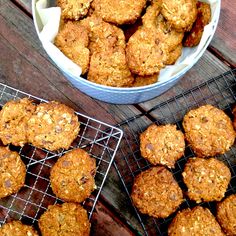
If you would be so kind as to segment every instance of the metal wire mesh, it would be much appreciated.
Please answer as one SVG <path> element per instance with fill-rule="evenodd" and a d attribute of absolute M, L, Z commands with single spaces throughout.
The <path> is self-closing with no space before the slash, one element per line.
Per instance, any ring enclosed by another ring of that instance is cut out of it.
<path fill-rule="evenodd" d="M 232 118 L 232 107 L 236 102 L 236 70 L 232 70 L 197 86 L 160 104 L 158 104 L 147 112 L 139 114 L 124 121 L 117 125 L 118 127 L 123 129 L 125 135 L 121 143 L 120 148 L 116 156 L 114 164 L 120 177 L 126 191 L 131 201 L 130 195 L 134 177 L 142 171 L 147 169 L 151 166 L 148 161 L 141 157 L 139 149 L 139 134 L 145 130 L 152 122 L 159 124 L 175 123 L 179 129 L 183 131 L 182 124 L 182 120 L 187 111 L 198 106 L 206 104 L 212 104 L 223 110 Z M 140 235 L 167 235 L 168 226 L 175 214 L 172 215 L 165 219 L 157 219 L 141 214 L 134 206 L 134 211 L 142 226 L 143 230 L 139 230 Z M 231 170 L 232 177 L 226 195 L 233 193 L 236 193 L 236 144 L 225 154 L 216 157 L 225 162 Z M 179 160 L 172 171 L 177 181 L 183 190 L 186 191 L 186 188 L 182 180 L 181 174 L 184 166 L 188 158 L 195 155 L 189 146 L 187 146 L 184 157 Z M 186 198 L 184 202 L 178 209 L 183 209 L 187 207 L 193 207 L 197 204 Z M 210 208 L 213 213 L 215 213 L 215 202 L 211 202 L 209 203 L 202 203 L 202 205 Z"/>
<path fill-rule="evenodd" d="M 105 181 L 120 142 L 123 134 L 122 130 L 110 125 L 87 116 L 80 113 L 76 113 L 80 122 L 80 131 L 78 136 L 71 146 L 69 150 L 62 150 L 55 152 L 51 152 L 47 150 L 38 148 L 31 145 L 26 145 L 23 147 L 17 147 L 10 145 L 10 149 L 19 153 L 23 161 L 27 167 L 27 172 L 25 185 L 21 188 L 19 192 L 15 194 L 2 199 L 0 199 L 0 224 L 4 224 L 4 223 L 14 219 L 21 220 L 28 224 L 36 224 L 38 219 L 42 213 L 46 210 L 48 206 L 58 203 L 62 203 L 62 201 L 55 196 L 51 189 L 49 179 L 50 170 L 57 160 L 57 159 L 70 150 L 77 147 L 82 148 L 88 152 L 90 156 L 96 159 L 97 170 L 95 178 L 96 188 L 91 195 L 83 204 L 88 213 L 89 219 L 91 217 Z M 29 97 L 37 104 L 46 100 L 44 100 L 2 84 L 0 84 L 0 105 L 3 106 L 7 101 L 19 98 Z"/>

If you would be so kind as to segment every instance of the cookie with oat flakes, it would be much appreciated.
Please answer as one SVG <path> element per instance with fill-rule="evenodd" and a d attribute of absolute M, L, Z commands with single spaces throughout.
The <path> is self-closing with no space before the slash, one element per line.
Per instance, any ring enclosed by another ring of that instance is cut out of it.
<path fill-rule="evenodd" d="M 190 199 L 195 201 L 198 203 L 202 202 L 216 201 L 220 201 L 224 196 L 231 178 L 231 173 L 229 169 L 223 162 L 213 158 L 206 159 L 202 158 L 190 158 L 187 162 L 184 168 L 184 172 L 182 174 L 184 183 L 185 183 L 188 189 L 187 195 Z"/>
<path fill-rule="evenodd" d="M 147 0 L 125 0 L 127 1 L 121 0 L 94 0 L 92 4 L 95 10 L 95 13 L 101 17 L 106 21 L 112 23 L 120 25 L 127 24 L 131 24 L 135 22 L 141 15 L 142 11 L 146 4 Z"/>
<path fill-rule="evenodd" d="M 19 191 L 22 186 L 23 188 L 24 182 L 25 184 L 26 171 L 26 167 L 22 160 L 17 152 L 10 151 L 7 147 L 0 147 L 0 198 L 3 198 Z"/>
<path fill-rule="evenodd" d="M 27 98 L 23 98 L 23 99 L 16 100 L 12 100 L 8 102 L 3 106 L 1 111 L 0 112 L 0 138 L 2 141 L 4 145 L 11 144 L 12 144 L 16 146 L 23 146 L 26 142 L 27 144 L 27 134 L 26 136 L 27 124 L 28 120 L 29 120 L 36 108 L 36 106 L 32 104 L 31 100 Z"/>
<path fill-rule="evenodd" d="M 217 204 L 217 219 L 227 236 L 235 236 L 236 234 L 236 194 L 232 194 L 226 198 L 221 202 Z"/>
<path fill-rule="evenodd" d="M 32 226 L 22 224 L 21 221 L 14 221 L 7 223 L 3 225 L 0 228 L 0 235 L 3 236 L 37 236 L 39 235 L 33 228 Z"/>
<path fill-rule="evenodd" d="M 158 167 L 153 167 L 147 170 L 142 172 L 137 176 L 135 178 L 133 186 L 131 195 L 134 205 L 138 208 L 141 213 L 158 218 L 163 218 L 167 217 L 171 214 L 176 211 L 176 210 L 183 201 L 183 194 L 181 189 L 170 171 L 168 171 L 165 167 L 161 166 L 156 166 Z"/>
<path fill-rule="evenodd" d="M 229 117 L 221 110 L 211 105 L 204 105 L 200 107 L 192 110 L 191 110 L 184 116 L 183 123 L 185 134 L 186 139 L 197 156 L 203 157 L 214 156 L 218 154 L 223 154 L 228 151 L 233 144 L 235 139 L 235 132 L 231 121 Z"/>
<path fill-rule="evenodd" d="M 180 44 L 173 50 L 169 52 L 169 54 L 168 58 L 165 63 L 167 65 L 171 65 L 175 64 L 175 63 L 182 54 L 182 43 Z"/>
<path fill-rule="evenodd" d="M 74 110 L 65 105 L 58 102 L 53 101 L 48 103 L 42 103 L 38 105 L 34 113 L 28 121 L 27 131 L 27 135 L 28 141 L 32 144 L 37 147 L 44 148 L 53 151 L 57 150 L 61 148 L 68 149 L 73 141 L 78 135 L 80 123 L 79 123 L 77 115 L 74 112 Z"/>
<path fill-rule="evenodd" d="M 60 158 L 52 168 L 50 174 L 50 180 L 52 189 L 55 195 L 60 198 L 66 201 L 72 202 L 76 202 L 80 203 L 90 196 L 91 192 L 95 189 L 95 183 L 94 176 L 96 172 L 96 161 L 93 157 L 92 159 L 87 152 L 81 149 L 75 149 L 65 154 L 65 155 Z"/>
<path fill-rule="evenodd" d="M 90 232 L 90 225 L 87 213 L 85 209 L 81 205 L 73 203 L 65 203 L 61 205 L 50 205 L 47 210 L 41 216 L 38 222 L 40 230 L 43 236 L 80 236 L 89 236 Z"/>
<path fill-rule="evenodd" d="M 192 209 L 188 208 L 178 212 L 177 215 L 176 215 L 168 228 L 168 235 L 171 236 L 207 236 L 224 236 L 224 233 L 222 231 L 220 226 L 213 215 L 210 211 L 209 209 L 201 207 L 202 206 L 196 206 L 196 207 Z"/>
<path fill-rule="evenodd" d="M 170 168 L 174 168 L 176 161 L 182 157 L 184 153 L 185 147 L 184 135 L 181 131 L 176 129 L 176 125 L 172 125 L 168 124 L 168 125 L 157 126 L 156 124 L 153 124 L 147 128 L 140 136 L 140 145 L 141 155 L 154 165 L 160 164 L 168 166 Z"/>
<path fill-rule="evenodd" d="M 180 32 L 187 31 L 191 30 L 192 26 L 195 21 L 197 17 L 197 11 L 196 0 L 174 0 L 176 1 L 170 0 L 162 0 L 162 6 L 161 13 L 173 28 Z"/>
<path fill-rule="evenodd" d="M 62 14 L 62 18 L 64 19 L 71 20 L 78 20 L 87 15 L 89 9 L 91 4 L 92 0 L 57 0 L 57 6 L 60 7 L 61 7 Z"/>

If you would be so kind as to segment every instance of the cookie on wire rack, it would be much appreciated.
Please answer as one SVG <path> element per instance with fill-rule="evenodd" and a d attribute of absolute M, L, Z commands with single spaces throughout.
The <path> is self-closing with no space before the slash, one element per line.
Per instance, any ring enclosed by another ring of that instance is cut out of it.
<path fill-rule="evenodd" d="M 0 228 L 0 235 L 3 236 L 38 236 L 39 234 L 34 230 L 32 226 L 22 224 L 21 221 L 14 221 L 7 223 L 3 225 Z"/>
<path fill-rule="evenodd" d="M 200 107 L 192 110 L 191 110 L 184 116 L 183 123 L 185 134 L 186 139 L 197 156 L 202 157 L 206 157 L 215 156 L 218 154 L 223 154 L 228 151 L 234 142 L 236 133 L 235 132 L 231 121 L 229 117 L 221 110 L 211 105 L 204 105 Z"/>
<path fill-rule="evenodd" d="M 81 149 L 75 149 L 65 154 L 65 155 L 60 158 L 52 168 L 50 174 L 50 180 L 52 189 L 55 195 L 60 198 L 66 201 L 73 202 L 79 202 L 77 203 L 83 202 L 86 198 L 90 196 L 91 192 L 95 189 L 95 181 L 94 177 L 96 172 L 96 161 L 93 157 L 92 159 L 87 152 Z"/>
<path fill-rule="evenodd" d="M 28 121 L 27 132 L 27 136 L 28 142 L 37 147 L 47 149 L 51 151 L 55 151 L 62 148 L 68 149 L 78 134 L 80 124 L 77 116 L 74 112 L 74 110 L 67 106 L 63 104 L 58 102 L 53 101 L 48 103 L 42 103 L 37 106 L 36 110 Z"/>
<path fill-rule="evenodd" d="M 22 186 L 23 188 L 24 182 L 25 184 L 26 171 L 26 167 L 22 160 L 17 152 L 14 152 L 10 150 L 6 147 L 0 147 L 0 198 L 3 198 L 19 191 Z"/>
<path fill-rule="evenodd" d="M 141 213 L 158 218 L 166 218 L 171 214 L 176 211 L 176 210 L 183 201 L 183 194 L 181 189 L 170 171 L 168 171 L 165 167 L 161 166 L 156 166 L 158 167 L 153 167 L 147 170 L 142 172 L 135 178 L 133 186 L 131 195 L 134 205 L 138 208 Z"/>
<path fill-rule="evenodd" d="M 220 201 L 224 196 L 231 178 L 231 173 L 228 167 L 221 161 L 214 158 L 205 159 L 203 158 L 189 158 L 184 168 L 184 172 L 182 174 L 184 183 L 185 183 L 188 189 L 187 195 L 190 199 L 195 201 L 198 203 L 202 202 L 216 201 Z"/>
<path fill-rule="evenodd" d="M 85 209 L 81 205 L 73 203 L 65 203 L 61 205 L 50 205 L 47 210 L 41 216 L 38 222 L 40 230 L 43 236 L 61 236 L 59 235 L 68 236 L 89 236 L 90 232 L 90 225 L 87 213 Z"/>

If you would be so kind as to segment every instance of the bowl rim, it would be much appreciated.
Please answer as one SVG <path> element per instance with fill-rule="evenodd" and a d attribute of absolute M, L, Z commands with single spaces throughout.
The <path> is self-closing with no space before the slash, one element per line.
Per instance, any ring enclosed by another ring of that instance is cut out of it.
<path fill-rule="evenodd" d="M 126 92 L 133 93 L 141 91 L 145 91 L 145 92 L 156 88 L 161 87 L 174 81 L 183 76 L 187 71 L 192 68 L 204 53 L 206 49 L 209 45 L 215 33 L 219 20 L 220 13 L 221 7 L 221 0 L 217 0 L 218 7 L 214 16 L 214 18 L 212 18 L 213 23 L 212 27 L 213 27 L 211 34 L 202 48 L 196 56 L 195 58 L 194 56 L 194 61 L 183 69 L 178 72 L 174 75 L 170 76 L 171 77 L 167 80 L 156 82 L 153 84 L 143 86 L 135 87 L 114 87 L 98 84 L 94 82 L 92 82 L 80 76 L 75 77 L 75 76 L 68 71 L 63 71 L 61 68 L 57 67 L 62 71 L 67 74 L 75 80 L 88 85 L 91 87 L 104 91 L 114 91 L 122 93 L 128 93 Z M 39 39 L 42 44 L 42 42 L 39 36 L 40 32 L 39 31 L 38 24 L 36 18 L 36 2 L 39 0 L 32 0 L 32 12 L 34 25 Z M 44 50 L 47 52 L 45 49 Z"/>

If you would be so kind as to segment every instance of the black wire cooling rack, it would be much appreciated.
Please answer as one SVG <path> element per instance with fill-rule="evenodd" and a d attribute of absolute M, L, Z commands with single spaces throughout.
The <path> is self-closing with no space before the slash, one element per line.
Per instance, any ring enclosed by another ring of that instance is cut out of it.
<path fill-rule="evenodd" d="M 116 126 L 126 131 L 118 152 L 116 156 L 114 164 L 132 204 L 132 201 L 130 195 L 134 178 L 136 175 L 150 167 L 150 163 L 141 157 L 139 149 L 139 134 L 145 130 L 152 122 L 159 124 L 163 124 L 172 123 L 176 124 L 179 129 L 183 131 L 182 124 L 182 120 L 187 111 L 198 106 L 206 104 L 212 104 L 223 110 L 232 118 L 232 107 L 236 102 L 236 68 L 215 78 L 213 78 L 183 93 L 157 105 L 147 112 L 139 114 L 124 121 Z M 162 236 L 167 235 L 168 226 L 175 214 L 175 213 L 165 219 L 157 219 L 141 214 L 134 206 L 134 211 L 142 226 L 143 231 L 137 229 L 141 235 L 158 235 Z M 216 157 L 225 162 L 231 170 L 232 178 L 227 191 L 226 195 L 236 193 L 236 144 L 225 154 Z M 186 162 L 189 157 L 193 157 L 194 155 L 190 147 L 187 146 L 184 157 L 179 160 L 172 172 L 182 189 L 186 192 L 186 188 L 182 181 L 181 173 Z M 179 208 L 179 210 L 189 207 L 193 207 L 197 204 L 186 198 L 184 202 Z M 202 203 L 201 205 L 209 208 L 215 214 L 215 202 L 210 203 Z"/>
<path fill-rule="evenodd" d="M 10 146 L 10 149 L 19 153 L 23 161 L 27 167 L 27 172 L 25 185 L 21 188 L 19 192 L 15 194 L 2 199 L 0 199 L 0 225 L 12 220 L 22 220 L 23 222 L 37 226 L 37 221 L 41 214 L 46 210 L 48 206 L 53 204 L 62 203 L 62 201 L 55 196 L 51 189 L 49 179 L 50 170 L 60 156 L 69 151 L 69 150 L 61 150 L 57 152 L 52 152 L 29 145 L 26 145 L 20 149 L 20 147 Z M 96 188 L 91 195 L 83 204 L 88 213 L 89 218 L 91 218 L 93 212 L 97 201 L 112 163 L 123 134 L 122 130 L 118 128 L 84 115 L 80 113 L 76 113 L 80 122 L 80 131 L 78 136 L 70 148 L 70 150 L 74 148 L 82 148 L 88 152 L 90 156 L 96 159 L 97 170 L 95 178 Z M 27 97 L 31 98 L 36 104 L 46 101 L 8 86 L 0 83 L 0 105 L 3 106 L 7 101 Z"/>

